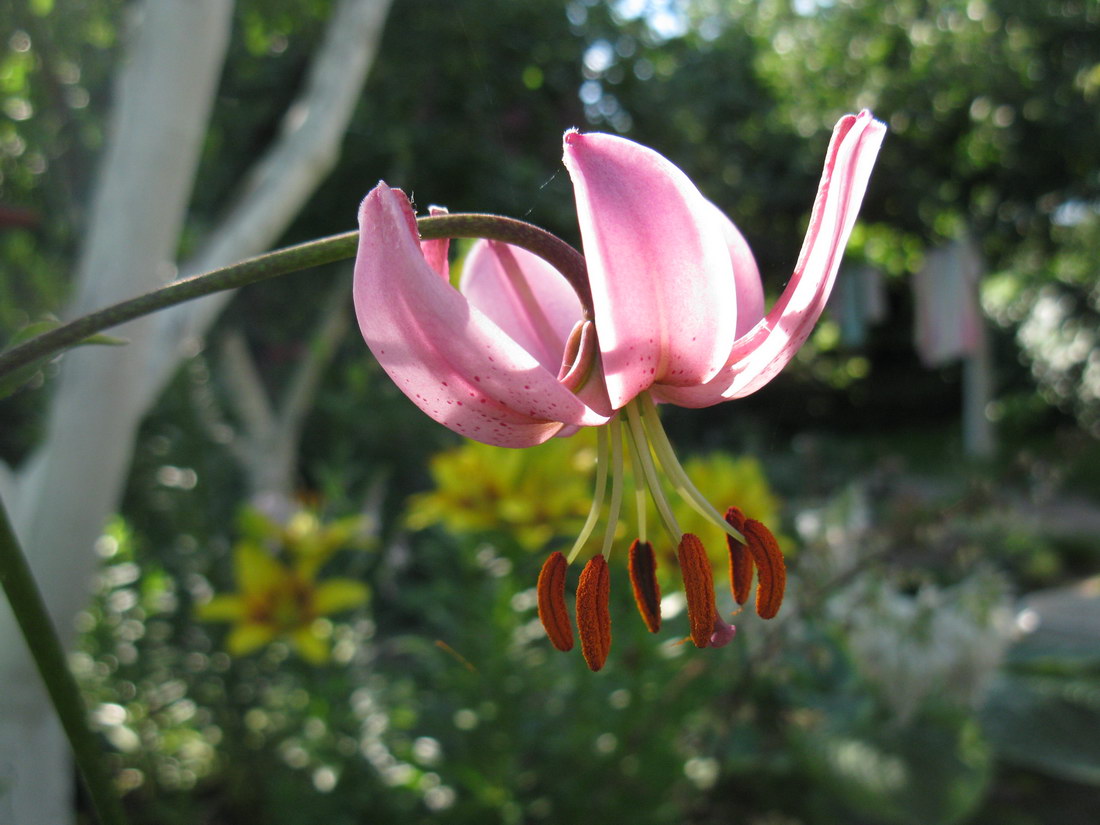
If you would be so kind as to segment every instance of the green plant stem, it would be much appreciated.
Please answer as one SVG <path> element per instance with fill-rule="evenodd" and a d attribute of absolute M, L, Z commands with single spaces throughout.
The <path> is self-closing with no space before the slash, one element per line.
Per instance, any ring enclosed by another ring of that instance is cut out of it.
<path fill-rule="evenodd" d="M 0 500 L 0 580 L 72 748 L 101 825 L 125 825 L 125 817 L 104 765 L 97 737 L 88 725 L 87 714 L 76 682 L 68 667 L 64 650 L 3 504 Z M 0 377 L 58 353 L 103 330 L 189 300 L 352 257 L 357 249 L 358 232 L 353 231 L 270 252 L 221 269 L 189 277 L 83 316 L 0 353 Z M 458 237 L 483 238 L 518 245 L 544 258 L 567 278 L 577 292 L 587 319 L 592 317 L 592 304 L 584 258 L 573 248 L 547 231 L 521 221 L 492 215 L 458 214 L 418 218 L 418 229 L 423 240 Z"/>
<path fill-rule="evenodd" d="M 353 231 L 289 247 L 252 258 L 220 269 L 186 278 L 83 316 L 29 340 L 0 354 L 0 377 L 40 359 L 60 352 L 103 330 L 174 305 L 207 295 L 244 286 L 305 269 L 349 258 L 355 254 L 359 232 Z M 494 215 L 456 213 L 419 218 L 417 223 L 422 240 L 461 237 L 497 240 L 523 247 L 545 259 L 566 277 L 577 292 L 587 318 L 591 317 L 591 298 L 584 259 L 574 248 L 552 234 L 525 222 Z"/>
<path fill-rule="evenodd" d="M 104 763 L 102 750 L 95 734 L 88 725 L 87 712 L 74 676 L 69 668 L 62 644 L 13 530 L 4 504 L 0 500 L 0 581 L 72 748 L 78 768 L 89 794 L 90 800 L 101 825 L 125 825 L 126 819 Z"/>

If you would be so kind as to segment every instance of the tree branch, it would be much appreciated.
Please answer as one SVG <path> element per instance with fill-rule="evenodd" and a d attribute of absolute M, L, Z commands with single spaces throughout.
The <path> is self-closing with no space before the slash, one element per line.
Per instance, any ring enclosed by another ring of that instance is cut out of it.
<path fill-rule="evenodd" d="M 239 329 L 233 329 L 226 333 L 221 339 L 219 365 L 224 374 L 226 384 L 230 389 L 230 400 L 241 421 L 245 437 L 250 440 L 265 441 L 271 438 L 276 429 L 276 414 L 261 380 L 254 360 L 248 350 L 245 337 Z"/>
<path fill-rule="evenodd" d="M 280 136 L 246 178 L 243 195 L 219 231 L 209 238 L 197 255 L 180 268 L 185 272 L 199 272 L 214 269 L 267 248 L 279 237 L 336 161 L 341 143 L 377 49 L 391 0 L 341 0 L 331 19 L 323 44 L 312 64 L 301 97 L 288 109 Z M 152 356 L 141 378 L 141 392 L 149 404 L 159 393 L 189 342 L 201 336 L 229 299 L 226 294 L 165 313 L 158 321 L 156 340 L 164 342 Z"/>
<path fill-rule="evenodd" d="M 301 360 L 284 397 L 281 407 L 278 411 L 279 429 L 283 437 L 297 443 L 304 419 L 312 407 L 323 374 L 348 330 L 350 318 L 349 306 L 351 291 L 346 277 L 338 278 L 325 303 L 317 329 L 311 340 L 306 357 Z"/>

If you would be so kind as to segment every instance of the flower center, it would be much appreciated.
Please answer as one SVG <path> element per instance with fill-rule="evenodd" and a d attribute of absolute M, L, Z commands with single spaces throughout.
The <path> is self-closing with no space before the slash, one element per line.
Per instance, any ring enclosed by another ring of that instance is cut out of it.
<path fill-rule="evenodd" d="M 747 518 L 734 506 L 723 517 L 691 481 L 678 459 L 660 421 L 654 401 L 642 392 L 598 430 L 596 486 L 590 511 L 567 557 L 558 551 L 548 557 L 538 581 L 539 616 L 552 642 L 560 650 L 572 649 L 573 637 L 564 597 L 567 565 L 577 559 L 596 529 L 610 488 L 605 525 L 600 549 L 585 565 L 577 592 L 577 622 L 584 658 L 593 671 L 601 669 L 610 650 L 609 579 L 607 560 L 611 553 L 624 496 L 624 453 L 629 453 L 633 473 L 638 537 L 630 547 L 628 567 L 635 599 L 643 619 L 651 633 L 660 628 L 660 594 L 655 553 L 646 531 L 646 496 L 653 502 L 662 526 L 676 548 L 686 596 L 692 642 L 698 647 L 721 647 L 732 639 L 735 628 L 722 619 L 716 608 L 710 561 L 699 537 L 681 530 L 665 490 L 666 481 L 692 508 L 727 534 L 732 594 L 739 605 L 746 601 L 755 567 L 758 572 L 756 608 L 761 618 L 773 618 L 780 608 L 785 584 L 785 563 L 773 534 L 760 522 Z"/>

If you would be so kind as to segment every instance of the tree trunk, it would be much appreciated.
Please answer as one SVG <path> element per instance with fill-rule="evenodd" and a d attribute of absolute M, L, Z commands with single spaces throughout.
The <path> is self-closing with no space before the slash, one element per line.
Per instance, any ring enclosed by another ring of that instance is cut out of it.
<path fill-rule="evenodd" d="M 110 150 L 105 158 L 81 262 L 71 316 L 156 286 L 178 275 L 174 259 L 228 39 L 233 0 L 148 0 L 129 63 L 120 68 Z M 71 639 L 74 615 L 87 602 L 87 583 L 94 566 L 93 544 L 116 506 L 128 471 L 136 429 L 192 342 L 204 332 L 226 300 L 216 297 L 125 325 L 114 333 L 131 341 L 125 348 L 85 348 L 66 354 L 50 409 L 47 440 L 18 475 L 0 468 L 0 482 L 16 528 L 62 637 Z M 249 176 L 242 199 L 184 274 L 221 266 L 265 249 L 277 239 L 336 161 L 340 144 L 376 50 L 391 0 L 340 0 L 300 98 L 288 112 L 283 133 Z M 0 606 L 0 678 L 5 700 L 0 709 L 0 822 L 49 825 L 73 821 L 69 751 L 6 603 Z"/>
<path fill-rule="evenodd" d="M 118 77 L 110 146 L 102 168 L 77 277 L 73 316 L 169 280 L 174 273 L 173 261 L 228 40 L 233 6 L 231 0 L 161 0 L 145 5 L 129 58 Z M 148 318 L 121 327 L 116 333 L 134 342 L 121 348 L 84 348 L 66 356 L 49 413 L 49 439 L 28 473 L 20 478 L 11 515 L 62 638 L 71 640 L 75 613 L 87 600 L 87 583 L 94 565 L 92 545 L 116 503 L 129 464 L 132 439 L 141 412 L 131 404 L 136 388 L 132 379 L 149 355 L 141 343 L 151 327 Z M 65 823 L 73 821 L 72 770 L 69 750 L 6 603 L 0 616 L 0 684 L 4 684 L 5 701 L 0 710 L 0 763 L 11 822 L 25 825 Z"/>
<path fill-rule="evenodd" d="M 195 256 L 180 267 L 184 276 L 211 270 L 265 251 L 277 240 L 337 161 L 342 140 L 378 48 L 391 0 L 342 0 L 334 11 L 322 46 L 311 66 L 301 96 L 288 108 L 279 138 L 247 177 L 239 204 Z M 186 353 L 194 352 L 198 341 L 232 295 L 221 293 L 172 308 L 155 316 L 157 346 L 140 378 L 144 403 L 152 404 Z M 334 233 L 351 227 L 355 216 L 349 211 L 349 227 L 334 227 Z"/>

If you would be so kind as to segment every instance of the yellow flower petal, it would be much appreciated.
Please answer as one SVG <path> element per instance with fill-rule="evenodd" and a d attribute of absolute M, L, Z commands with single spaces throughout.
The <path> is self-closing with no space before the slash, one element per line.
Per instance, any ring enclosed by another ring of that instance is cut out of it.
<path fill-rule="evenodd" d="M 300 656 L 311 664 L 318 665 L 326 663 L 329 658 L 330 650 L 329 641 L 318 636 L 311 627 L 296 629 L 290 636 L 291 643 Z"/>
<path fill-rule="evenodd" d="M 282 586 L 291 575 L 289 570 L 261 547 L 249 541 L 240 541 L 236 547 L 235 558 L 236 575 L 242 594 L 259 594 L 268 592 Z"/>
<path fill-rule="evenodd" d="M 214 596 L 209 602 L 197 606 L 195 612 L 197 619 L 204 621 L 240 621 L 246 617 L 246 603 L 239 595 L 231 594 Z"/>
<path fill-rule="evenodd" d="M 314 608 L 317 614 L 328 614 L 360 606 L 366 603 L 369 593 L 367 586 L 360 582 L 350 579 L 333 578 L 319 583 L 314 592 Z"/>
<path fill-rule="evenodd" d="M 238 624 L 230 633 L 226 641 L 226 649 L 235 656 L 244 656 L 261 648 L 273 641 L 277 634 L 277 630 L 274 626 L 252 623 Z"/>

